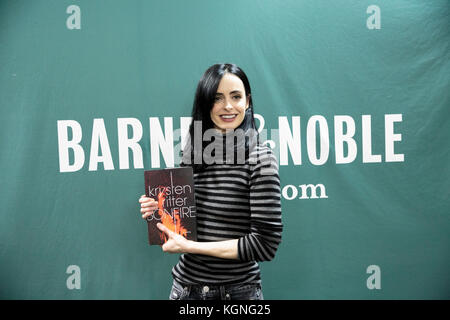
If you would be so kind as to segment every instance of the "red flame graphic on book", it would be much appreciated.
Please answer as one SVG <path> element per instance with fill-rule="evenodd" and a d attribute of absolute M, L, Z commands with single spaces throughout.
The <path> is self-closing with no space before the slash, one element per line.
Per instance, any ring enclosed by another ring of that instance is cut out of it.
<path fill-rule="evenodd" d="M 166 196 L 166 187 L 161 187 L 162 192 L 158 192 L 158 213 L 161 218 L 161 223 L 165 226 L 170 230 L 187 238 L 187 229 L 181 224 L 181 220 L 178 209 L 173 209 L 173 217 L 164 211 L 164 203 Z M 161 240 L 165 243 L 168 239 L 168 236 L 163 232 L 161 232 L 160 235 Z"/>

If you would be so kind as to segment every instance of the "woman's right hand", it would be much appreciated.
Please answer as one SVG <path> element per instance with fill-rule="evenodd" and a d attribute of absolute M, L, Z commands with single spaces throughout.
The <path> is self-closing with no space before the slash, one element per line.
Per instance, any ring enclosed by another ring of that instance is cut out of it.
<path fill-rule="evenodd" d="M 143 219 L 145 219 L 149 216 L 156 210 L 158 209 L 158 202 L 156 201 L 152 198 L 146 197 L 146 195 L 142 195 L 139 199 L 139 203 L 141 204 L 141 214 Z"/>

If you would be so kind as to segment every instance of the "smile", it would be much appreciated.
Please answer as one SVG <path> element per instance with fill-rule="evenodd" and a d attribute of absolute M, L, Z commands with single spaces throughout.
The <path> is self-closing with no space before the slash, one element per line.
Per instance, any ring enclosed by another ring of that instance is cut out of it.
<path fill-rule="evenodd" d="M 233 122 L 235 119 L 237 115 L 238 114 L 227 114 L 223 115 L 220 115 L 221 120 L 225 122 Z"/>
<path fill-rule="evenodd" d="M 233 119 L 238 115 L 234 114 L 231 114 L 233 115 L 221 115 L 219 116 L 223 119 Z"/>

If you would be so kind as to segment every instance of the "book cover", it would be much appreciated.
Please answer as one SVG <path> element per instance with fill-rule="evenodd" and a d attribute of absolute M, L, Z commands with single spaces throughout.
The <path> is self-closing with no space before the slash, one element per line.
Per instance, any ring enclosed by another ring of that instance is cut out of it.
<path fill-rule="evenodd" d="M 197 241 L 196 222 L 196 210 L 194 189 L 193 172 L 192 167 L 183 167 L 179 168 L 173 168 L 149 170 L 144 171 L 145 183 L 145 192 L 146 196 L 152 198 L 158 202 L 158 209 L 147 217 L 149 245 L 163 245 L 167 240 L 166 234 L 158 229 L 156 225 L 160 222 L 169 229 L 183 236 L 189 240 Z"/>

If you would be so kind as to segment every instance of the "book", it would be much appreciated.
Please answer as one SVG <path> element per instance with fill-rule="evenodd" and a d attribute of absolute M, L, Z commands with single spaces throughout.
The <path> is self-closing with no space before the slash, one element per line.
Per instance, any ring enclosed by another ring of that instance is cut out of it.
<path fill-rule="evenodd" d="M 148 226 L 148 239 L 150 245 L 163 245 L 168 239 L 167 235 L 157 228 L 157 223 L 161 223 L 174 232 L 183 236 L 189 240 L 197 241 L 196 211 L 193 174 L 193 167 L 182 167 L 180 168 L 172 168 L 148 170 L 144 171 L 145 185 L 145 192 L 146 196 L 152 198 L 158 202 L 158 209 L 146 218 Z"/>

